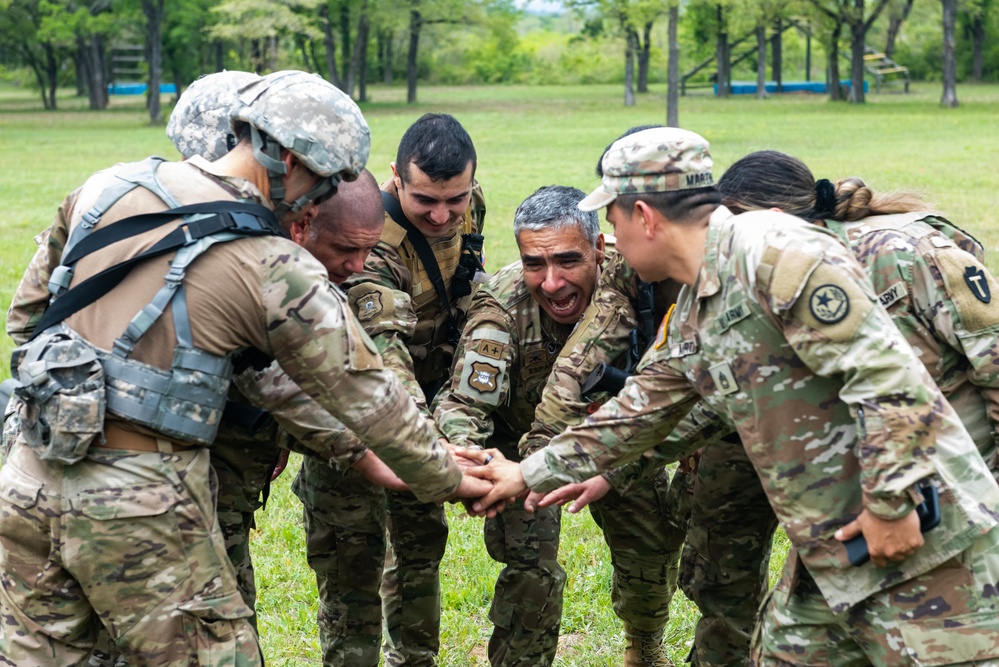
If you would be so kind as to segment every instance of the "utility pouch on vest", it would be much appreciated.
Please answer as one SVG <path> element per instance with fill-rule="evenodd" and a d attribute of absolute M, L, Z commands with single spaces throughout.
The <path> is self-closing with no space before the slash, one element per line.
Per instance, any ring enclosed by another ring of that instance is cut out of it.
<path fill-rule="evenodd" d="M 19 402 L 18 417 L 24 440 L 40 459 L 72 464 L 84 459 L 92 442 L 102 434 L 106 406 L 103 368 L 93 347 L 65 326 L 57 326 L 47 330 L 14 352 L 12 365 L 16 370 L 19 386 L 14 389 L 15 401 Z"/>

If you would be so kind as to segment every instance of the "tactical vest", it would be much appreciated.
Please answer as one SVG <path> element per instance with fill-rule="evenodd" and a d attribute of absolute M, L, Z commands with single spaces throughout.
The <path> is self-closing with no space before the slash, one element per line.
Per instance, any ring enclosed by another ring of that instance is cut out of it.
<path fill-rule="evenodd" d="M 231 355 L 217 356 L 194 347 L 184 285 L 187 267 L 213 244 L 256 235 L 284 235 L 273 213 L 259 205 L 226 201 L 182 206 L 156 179 L 156 169 L 164 161 L 156 157 L 125 166 L 73 229 L 49 285 L 52 299 L 31 340 L 13 352 L 12 365 L 21 384 L 14 392 L 24 403 L 28 421 L 22 420 L 27 442 L 43 458 L 72 463 L 82 459 L 94 438 L 102 432 L 104 411 L 180 440 L 207 445 L 215 438 L 232 372 Z M 109 352 L 96 348 L 66 326 L 62 320 L 97 300 L 121 281 L 134 263 L 177 250 L 158 293 L 137 313 Z M 80 258 L 116 242 L 175 221 L 180 218 L 176 228 L 150 249 L 70 288 L 75 264 Z M 177 339 L 170 370 L 166 370 L 129 358 L 136 345 L 169 305 Z M 141 185 L 173 208 L 131 217 L 94 231 L 103 214 L 125 195 Z M 88 438 L 68 437 L 85 422 Z M 91 386 L 100 377 L 102 392 Z M 86 398 L 80 398 L 81 387 L 87 390 Z"/>
<path fill-rule="evenodd" d="M 417 381 L 425 387 L 440 381 L 451 369 L 456 342 L 451 340 L 448 314 L 437 295 L 429 274 L 413 245 L 407 237 L 406 231 L 387 214 L 380 241 L 397 250 L 412 279 L 412 305 L 417 318 L 415 331 L 407 346 L 412 357 Z M 474 182 L 470 202 L 455 233 L 449 238 L 429 241 L 449 295 L 459 333 L 471 301 L 471 294 L 456 296 L 452 291 L 452 283 L 462 255 L 462 242 L 464 234 L 481 234 L 485 213 L 485 203 L 480 185 Z M 482 250 L 475 253 L 482 262 Z"/>

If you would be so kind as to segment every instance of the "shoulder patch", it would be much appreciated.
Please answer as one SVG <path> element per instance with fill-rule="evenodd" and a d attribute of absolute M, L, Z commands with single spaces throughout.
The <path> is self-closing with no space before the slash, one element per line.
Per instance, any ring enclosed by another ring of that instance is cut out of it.
<path fill-rule="evenodd" d="M 358 296 L 355 301 L 354 305 L 358 319 L 361 322 L 369 321 L 373 319 L 383 312 L 384 306 L 381 293 L 373 290 Z"/>
<path fill-rule="evenodd" d="M 850 339 L 872 308 L 874 296 L 869 294 L 848 272 L 825 263 L 815 267 L 803 288 L 804 298 L 799 299 L 794 305 L 791 312 L 796 319 L 835 342 L 842 342 Z"/>
<path fill-rule="evenodd" d="M 463 367 L 459 390 L 463 394 L 474 397 L 483 402 L 490 405 L 499 405 L 507 366 L 506 362 L 484 357 L 475 352 L 467 352 L 463 360 Z"/>
<path fill-rule="evenodd" d="M 843 320 L 849 314 L 849 297 L 844 289 L 835 284 L 823 284 L 813 289 L 809 297 L 809 308 L 812 314 L 816 319 L 825 324 L 834 324 Z"/>
<path fill-rule="evenodd" d="M 999 304 L 991 304 L 992 298 L 999 288 L 999 284 L 989 271 L 972 255 L 955 247 L 937 252 L 935 257 L 948 293 L 968 332 L 974 333 L 999 324 Z"/>
<path fill-rule="evenodd" d="M 669 307 L 660 325 L 654 345 L 654 349 L 658 350 L 666 344 L 668 328 L 670 320 L 674 312 L 676 304 L 672 303 Z"/>

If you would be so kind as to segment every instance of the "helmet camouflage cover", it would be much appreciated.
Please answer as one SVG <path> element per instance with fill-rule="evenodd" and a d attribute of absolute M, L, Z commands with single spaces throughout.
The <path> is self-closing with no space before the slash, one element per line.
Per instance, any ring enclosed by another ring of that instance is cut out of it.
<path fill-rule="evenodd" d="M 203 76 L 192 83 L 180 97 L 169 119 L 166 130 L 167 135 L 185 159 L 198 155 L 213 161 L 223 156 L 231 147 L 227 141 L 231 131 L 230 117 L 239 100 L 237 93 L 240 88 L 261 78 L 256 74 L 240 71 L 225 71 Z"/>
<path fill-rule="evenodd" d="M 239 91 L 239 103 L 231 117 L 234 129 L 240 122 L 246 122 L 268 135 L 294 154 L 302 163 L 319 176 L 331 177 L 338 174 L 345 180 L 354 180 L 366 164 L 370 149 L 370 130 L 360 110 L 350 97 L 317 75 L 296 71 L 278 71 L 251 83 Z"/>

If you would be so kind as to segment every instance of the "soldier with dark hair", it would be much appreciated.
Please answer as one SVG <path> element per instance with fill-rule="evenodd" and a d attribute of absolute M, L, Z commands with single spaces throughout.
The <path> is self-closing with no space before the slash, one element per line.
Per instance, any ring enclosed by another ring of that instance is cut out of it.
<path fill-rule="evenodd" d="M 470 303 L 475 275 L 481 271 L 482 227 L 485 211 L 482 192 L 474 178 L 477 158 L 470 136 L 454 117 L 444 114 L 426 114 L 415 122 L 402 137 L 392 179 L 381 185 L 387 218 L 379 242 L 366 261 L 364 271 L 345 282 L 349 303 L 381 354 L 428 417 L 428 404 L 441 386 L 449 380 L 453 356 Z M 445 550 L 448 531 L 443 507 L 419 501 L 409 492 L 379 489 L 354 472 L 307 459 L 292 487 L 305 506 L 308 561 L 316 576 L 320 596 L 319 625 L 325 665 L 377 666 L 384 619 L 386 664 L 432 666 L 439 648 L 440 604 L 439 565 Z M 354 457 L 362 457 L 366 450 L 355 438 Z M 386 562 L 386 530 L 391 548 Z"/>
<path fill-rule="evenodd" d="M 467 472 L 497 481 L 493 491 L 474 505 L 475 512 L 527 490 L 546 491 L 590 477 L 657 447 L 664 457 L 677 460 L 691 451 L 683 442 L 662 442 L 699 397 L 738 433 L 770 503 L 793 546 L 777 590 L 770 596 L 752 646 L 753 665 L 874 664 L 990 664 L 999 658 L 999 605 L 993 592 L 999 576 L 999 487 L 969 434 L 881 305 L 863 268 L 833 234 L 792 216 L 768 210 L 732 215 L 713 186 L 707 141 L 693 133 L 665 127 L 620 140 L 605 155 L 603 184 L 580 205 L 585 211 L 607 206 L 619 249 L 645 280 L 673 278 L 686 285 L 673 311 L 663 320 L 655 344 L 621 392 L 583 423 L 554 438 L 545 449 L 517 464 L 502 460 L 499 450 L 482 453 L 497 459 Z"/>

